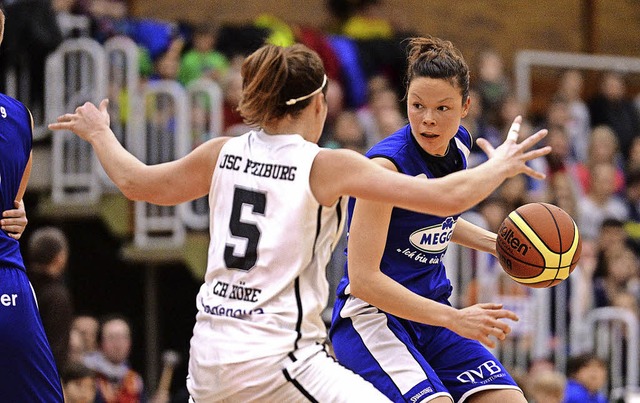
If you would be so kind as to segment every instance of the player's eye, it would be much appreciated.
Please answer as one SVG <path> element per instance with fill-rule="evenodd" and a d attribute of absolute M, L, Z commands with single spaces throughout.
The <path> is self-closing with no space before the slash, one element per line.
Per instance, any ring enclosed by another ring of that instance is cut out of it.
<path fill-rule="evenodd" d="M 438 107 L 438 110 L 443 111 L 443 112 L 448 110 L 451 109 L 447 106 L 442 106 Z"/>

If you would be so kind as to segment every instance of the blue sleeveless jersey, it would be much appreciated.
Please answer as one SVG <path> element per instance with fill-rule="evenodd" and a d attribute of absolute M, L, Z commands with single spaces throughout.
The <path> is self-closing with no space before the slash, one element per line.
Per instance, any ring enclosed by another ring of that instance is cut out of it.
<path fill-rule="evenodd" d="M 23 104 L 3 94 L 0 94 L 0 212 L 14 208 L 14 202 L 32 148 L 32 132 L 29 112 Z M 20 251 L 19 242 L 8 236 L 4 231 L 0 231 L 0 267 L 13 267 L 25 270 Z"/>
<path fill-rule="evenodd" d="M 380 266 L 383 273 L 387 275 L 419 295 L 435 300 L 447 299 L 450 295 L 451 286 L 446 274 L 442 259 L 451 238 L 458 216 L 441 217 L 419 213 L 395 207 L 392 211 L 388 234 L 385 248 Z M 370 158 L 383 157 L 391 161 L 401 173 L 413 176 L 425 176 L 430 179 L 436 177 L 429 168 L 424 152 L 412 136 L 410 126 L 407 125 L 374 146 L 365 155 Z M 468 157 L 471 148 L 472 138 L 466 129 L 461 126 L 450 145 L 450 152 L 458 152 L 462 161 L 462 168 L 466 170 Z M 337 288 L 338 295 L 343 295 L 349 282 L 346 263 L 345 272 Z M 348 206 L 348 226 L 350 224 L 356 199 L 350 198 Z"/>
<path fill-rule="evenodd" d="M 35 296 L 27 276 L 18 241 L 11 238 L 4 231 L 0 231 L 0 401 L 9 403 L 18 402 L 63 402 L 63 397 L 59 374 L 41 321 Z M 32 132 L 29 112 L 22 103 L 0 93 L 0 211 L 14 208 L 14 202 L 30 155 L 32 144 Z"/>

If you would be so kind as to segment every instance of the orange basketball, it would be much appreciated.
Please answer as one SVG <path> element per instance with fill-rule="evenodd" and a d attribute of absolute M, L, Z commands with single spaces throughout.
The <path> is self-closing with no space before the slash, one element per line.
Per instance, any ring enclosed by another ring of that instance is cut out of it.
<path fill-rule="evenodd" d="M 518 208 L 510 213 L 503 221 L 498 231 L 496 250 L 500 263 L 506 273 L 514 280 L 519 283 L 530 287 L 539 288 L 551 287 L 556 285 L 567 278 L 577 265 L 581 252 L 581 240 L 577 226 L 571 216 L 562 209 L 554 205 L 546 203 L 529 203 Z"/>

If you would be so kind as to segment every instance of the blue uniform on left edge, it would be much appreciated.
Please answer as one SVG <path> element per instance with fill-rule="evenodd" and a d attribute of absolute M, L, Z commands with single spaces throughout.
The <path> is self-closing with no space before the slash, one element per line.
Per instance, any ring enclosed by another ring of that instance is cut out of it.
<path fill-rule="evenodd" d="M 499 361 L 479 342 L 462 337 L 446 328 L 427 325 L 395 317 L 349 294 L 348 270 L 345 264 L 345 274 L 338 286 L 330 333 L 335 354 L 339 362 L 365 378 L 395 402 L 422 402 L 438 396 L 451 396 L 455 402 L 463 402 L 469 395 L 485 389 L 519 388 Z M 397 208 L 392 210 L 386 243 L 380 265 L 381 271 L 415 293 L 443 304 L 448 304 L 452 288 L 442 261 L 459 216 L 440 217 Z M 417 143 L 408 124 L 374 146 L 366 155 L 370 158 L 382 157 L 390 160 L 401 173 L 413 176 L 439 177 L 467 168 L 467 160 L 473 139 L 462 125 L 450 142 L 446 156 L 438 157 L 427 154 Z M 348 205 L 348 225 L 352 218 L 355 200 L 351 198 Z"/>
<path fill-rule="evenodd" d="M 44 402 L 63 402 L 63 397 L 59 374 L 40 318 L 34 293 L 27 276 L 18 241 L 8 236 L 4 231 L 0 231 L 0 402 L 7 403 Z M 32 148 L 32 132 L 29 112 L 23 104 L 1 93 L 0 96 L 0 211 L 14 208 L 14 201 Z"/>

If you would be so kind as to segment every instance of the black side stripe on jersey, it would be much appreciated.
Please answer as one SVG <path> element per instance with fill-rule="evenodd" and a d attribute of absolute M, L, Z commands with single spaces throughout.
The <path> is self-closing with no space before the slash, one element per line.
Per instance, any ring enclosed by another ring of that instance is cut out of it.
<path fill-rule="evenodd" d="M 283 368 L 283 371 L 284 375 L 288 382 L 290 382 L 306 397 L 309 401 L 314 403 L 318 403 L 318 401 L 307 391 L 304 388 L 297 380 L 291 378 L 287 370 Z"/>
<path fill-rule="evenodd" d="M 319 206 L 318 209 L 317 213 L 316 230 L 315 238 L 314 240 L 312 252 L 312 257 L 315 257 L 316 246 L 317 242 L 320 232 L 321 228 L 322 210 L 323 206 Z"/>
<path fill-rule="evenodd" d="M 340 226 L 342 222 L 342 204 L 343 198 L 342 196 L 338 199 L 338 203 L 336 205 L 337 226 L 337 230 L 340 229 Z"/>
<path fill-rule="evenodd" d="M 296 339 L 294 343 L 294 350 L 298 350 L 298 343 L 301 337 L 301 328 L 303 316 L 303 310 L 300 289 L 299 277 L 296 277 L 294 284 L 294 290 L 296 299 L 296 303 L 298 311 L 298 315 L 296 325 L 296 330 L 297 334 Z"/>

